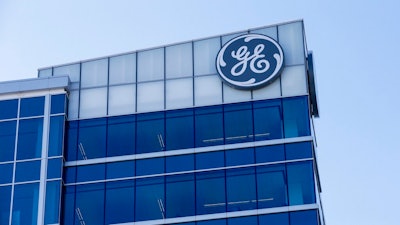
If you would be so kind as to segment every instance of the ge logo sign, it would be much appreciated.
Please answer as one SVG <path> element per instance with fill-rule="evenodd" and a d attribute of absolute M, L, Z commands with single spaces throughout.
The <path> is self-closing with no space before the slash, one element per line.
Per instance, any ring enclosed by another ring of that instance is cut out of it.
<path fill-rule="evenodd" d="M 217 70 L 223 81 L 234 88 L 245 89 L 255 89 L 267 85 L 279 76 L 283 68 L 283 61 L 284 57 L 282 48 L 277 42 L 270 37 L 258 34 L 246 34 L 232 39 L 221 48 L 216 59 L 216 64 Z"/>

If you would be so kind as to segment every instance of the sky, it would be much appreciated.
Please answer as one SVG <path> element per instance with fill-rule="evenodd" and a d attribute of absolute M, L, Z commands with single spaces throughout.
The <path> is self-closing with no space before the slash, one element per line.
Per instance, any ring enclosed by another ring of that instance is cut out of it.
<path fill-rule="evenodd" d="M 396 0 L 291 0 L 270 1 L 256 0 L 141 0 L 117 0 L 113 1 L 91 0 L 82 1 L 74 0 L 65 1 L 45 0 L 0 0 L 0 81 L 14 80 L 37 77 L 37 69 L 45 67 L 158 46 L 300 19 L 304 20 L 308 49 L 313 51 L 317 82 L 320 117 L 314 120 L 318 146 L 317 151 L 322 190 L 321 194 L 327 225 L 348 225 L 361 224 L 365 225 L 398 224 L 398 213 L 400 198 L 400 143 L 398 139 L 400 124 L 400 75 L 397 64 L 400 59 L 400 12 L 400 1 Z"/>

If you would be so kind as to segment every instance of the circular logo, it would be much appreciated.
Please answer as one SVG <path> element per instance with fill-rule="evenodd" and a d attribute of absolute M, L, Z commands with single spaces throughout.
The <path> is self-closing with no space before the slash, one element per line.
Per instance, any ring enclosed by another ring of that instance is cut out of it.
<path fill-rule="evenodd" d="M 262 87 L 271 82 L 279 76 L 283 68 L 283 51 L 280 45 L 274 40 L 268 36 L 257 34 L 246 34 L 234 38 L 225 44 L 220 50 L 216 59 L 216 64 L 217 70 L 222 80 L 232 87 L 242 89 L 254 89 Z"/>

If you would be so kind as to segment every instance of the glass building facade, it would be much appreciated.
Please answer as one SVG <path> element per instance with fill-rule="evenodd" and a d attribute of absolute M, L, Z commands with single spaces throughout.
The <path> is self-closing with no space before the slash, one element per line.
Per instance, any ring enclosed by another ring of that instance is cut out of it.
<path fill-rule="evenodd" d="M 306 46 L 303 21 L 294 21 L 240 32 L 74 63 L 39 69 L 38 78 L 0 83 L 0 223 L 11 225 L 57 224 L 74 225 L 136 225 L 144 224 L 215 225 L 257 224 L 286 225 L 324 225 L 320 194 L 321 190 L 316 159 L 316 144 L 312 121 L 318 114 L 312 57 Z M 277 41 L 284 51 L 284 67 L 280 76 L 264 87 L 252 90 L 238 90 L 221 81 L 215 65 L 216 56 L 223 45 L 233 38 L 246 33 L 263 34 Z"/>

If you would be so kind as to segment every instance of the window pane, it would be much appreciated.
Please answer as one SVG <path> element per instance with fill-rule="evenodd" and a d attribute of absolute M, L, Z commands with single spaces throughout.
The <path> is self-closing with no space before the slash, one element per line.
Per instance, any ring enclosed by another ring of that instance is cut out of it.
<path fill-rule="evenodd" d="M 181 79 L 167 80 L 166 83 L 166 109 L 171 109 L 188 107 L 193 106 L 193 82 L 192 78 L 189 78 L 185 79 Z"/>
<path fill-rule="evenodd" d="M 312 142 L 300 142 L 298 143 L 294 143 L 286 144 L 285 146 L 286 154 L 286 158 L 287 160 L 296 159 L 308 158 L 312 158 Z"/>
<path fill-rule="evenodd" d="M 45 224 L 55 224 L 59 223 L 59 213 L 61 195 L 60 190 L 61 192 L 61 181 L 53 181 L 51 182 L 47 182 L 46 189 L 46 194 L 45 215 Z"/>
<path fill-rule="evenodd" d="M 111 117 L 108 119 L 107 140 L 107 157 L 114 156 L 118 156 L 135 154 L 135 116 L 123 116 L 119 117 Z"/>
<path fill-rule="evenodd" d="M 225 171 L 214 171 L 210 172 L 196 173 L 196 214 L 202 215 L 203 214 L 220 213 L 226 211 L 226 204 L 225 181 Z"/>
<path fill-rule="evenodd" d="M 227 179 L 226 177 L 227 197 L 228 203 L 227 207 L 228 211 L 239 211 L 244 210 L 255 209 L 257 204 L 256 197 L 255 169 L 253 168 L 241 168 L 239 169 L 235 169 L 227 170 L 226 173 Z"/>
<path fill-rule="evenodd" d="M 256 163 L 272 162 L 277 161 L 283 161 L 285 160 L 285 156 L 284 145 L 270 145 L 272 146 L 268 146 L 256 147 L 255 151 L 256 155 Z"/>
<path fill-rule="evenodd" d="M 101 158 L 106 156 L 106 119 L 102 118 L 103 119 L 81 120 L 79 123 L 79 140 L 78 159 L 80 160 L 84 159 Z"/>
<path fill-rule="evenodd" d="M 6 122 L 0 122 L 0 143 L 1 149 L 0 158 L 0 162 L 9 161 L 13 161 L 14 159 L 15 146 L 16 130 L 16 121 L 10 121 Z"/>
<path fill-rule="evenodd" d="M 150 111 L 163 110 L 164 108 L 164 82 L 160 81 L 159 82 L 155 82 L 141 83 L 137 85 L 138 90 L 137 91 L 137 111 L 140 112 L 146 112 Z"/>
<path fill-rule="evenodd" d="M 136 54 L 126 54 L 128 55 L 123 55 L 110 58 L 110 72 L 109 70 L 110 76 L 109 81 L 110 85 L 131 83 L 136 81 Z"/>
<path fill-rule="evenodd" d="M 51 77 L 52 75 L 52 68 L 47 68 L 49 69 L 42 69 L 38 71 L 38 76 L 39 78 L 44 77 Z"/>
<path fill-rule="evenodd" d="M 286 173 L 284 165 L 275 165 L 271 166 L 263 166 L 257 167 L 257 188 L 258 204 L 258 208 L 264 208 L 284 206 L 288 205 L 287 196 Z"/>
<path fill-rule="evenodd" d="M 76 176 L 77 170 L 76 168 L 78 167 L 65 167 L 63 175 L 63 179 L 65 183 L 75 183 L 76 181 Z"/>
<path fill-rule="evenodd" d="M 196 154 L 196 168 L 197 170 L 201 169 L 216 168 L 220 167 L 224 167 L 225 164 L 224 151 L 215 151 L 217 152 L 212 152 L 200 153 Z"/>
<path fill-rule="evenodd" d="M 0 120 L 5 119 L 17 118 L 18 104 L 18 100 L 16 99 L 12 100 L 8 100 L 0 101 Z"/>
<path fill-rule="evenodd" d="M 1 173 L 0 180 L 0 184 L 12 183 L 13 173 L 13 163 L 8 163 L 10 164 L 0 164 L 0 169 Z"/>
<path fill-rule="evenodd" d="M 308 103 L 306 97 L 297 97 L 291 98 L 283 99 L 283 104 L 284 126 L 285 136 L 286 138 L 293 137 L 305 136 L 310 135 L 309 115 L 308 110 Z"/>
<path fill-rule="evenodd" d="M 44 96 L 40 96 L 42 97 L 24 98 L 21 99 L 20 112 L 20 117 L 39 116 L 44 114 L 44 100 L 45 100 Z"/>
<path fill-rule="evenodd" d="M 107 179 L 120 178 L 127 177 L 131 177 L 135 176 L 135 161 L 121 161 L 123 162 L 107 163 L 106 166 L 106 173 Z"/>
<path fill-rule="evenodd" d="M 254 149 L 252 148 L 246 148 L 244 149 L 240 149 L 226 150 L 225 154 L 226 158 L 226 166 L 246 165 L 247 164 L 254 164 L 255 160 L 254 153 Z"/>
<path fill-rule="evenodd" d="M 37 158 L 41 157 L 42 143 L 43 118 L 35 118 L 37 119 L 21 120 L 20 119 L 19 123 L 17 154 L 17 159 L 19 160 L 24 159 Z"/>
<path fill-rule="evenodd" d="M 163 151 L 165 149 L 164 120 L 164 113 L 150 113 L 146 114 L 141 114 L 137 115 L 137 130 L 141 132 L 137 132 L 137 144 L 136 153 L 143 153 Z"/>
<path fill-rule="evenodd" d="M 229 218 L 228 221 L 228 225 L 245 225 L 243 224 L 250 225 L 258 225 L 258 223 L 257 216 L 247 216 L 249 217 L 245 217 Z"/>
<path fill-rule="evenodd" d="M 287 213 L 277 213 L 275 214 L 260 215 L 259 218 L 259 224 L 263 224 L 280 225 L 289 225 L 289 214 Z"/>
<path fill-rule="evenodd" d="M 163 161 L 165 161 L 163 157 L 158 157 L 160 158 L 153 158 L 137 160 L 136 163 L 136 175 L 139 176 L 143 175 L 160 174 L 164 173 L 165 166 L 164 168 L 165 162 Z"/>
<path fill-rule="evenodd" d="M 114 224 L 128 222 L 134 222 L 134 205 L 135 201 L 134 196 L 135 191 L 134 184 L 134 180 L 127 180 L 129 181 L 107 182 L 106 185 L 106 192 L 105 215 L 105 224 Z"/>
<path fill-rule="evenodd" d="M 166 217 L 165 211 L 164 188 L 164 178 L 149 178 L 145 179 L 138 179 L 136 182 L 136 192 L 135 205 L 141 207 L 135 207 L 135 215 L 136 221 L 162 219 Z"/>
<path fill-rule="evenodd" d="M 281 100 L 267 100 L 269 101 L 255 102 L 254 105 L 254 120 L 255 140 L 257 141 L 262 140 L 279 139 L 283 137 L 283 128 L 282 119 Z"/>
<path fill-rule="evenodd" d="M 107 88 L 93 88 L 91 89 L 82 89 L 80 93 L 80 106 L 79 117 L 82 118 L 90 118 L 102 116 L 106 116 L 107 112 Z"/>
<path fill-rule="evenodd" d="M 75 63 L 77 64 L 68 65 L 54 68 L 53 71 L 54 76 L 57 76 L 68 75 L 72 83 L 73 82 L 79 82 L 80 78 L 80 63 Z"/>
<path fill-rule="evenodd" d="M 250 103 L 242 103 L 238 104 L 228 105 L 224 107 L 224 116 L 225 134 L 225 138 L 226 144 L 246 142 L 253 141 L 253 121 L 251 105 Z"/>
<path fill-rule="evenodd" d="M 68 118 L 71 119 L 76 119 L 78 118 L 79 106 L 79 90 L 70 90 L 70 92 L 68 98 Z"/>
<path fill-rule="evenodd" d="M 310 210 L 306 211 L 300 211 L 290 212 L 290 217 L 291 225 L 318 225 L 318 215 L 316 210 Z"/>
<path fill-rule="evenodd" d="M 75 202 L 75 192 L 76 186 L 64 186 L 63 188 L 63 192 L 62 211 L 61 209 L 62 217 L 61 215 L 62 220 L 62 224 L 75 224 L 74 221 L 76 213 Z"/>
<path fill-rule="evenodd" d="M 181 110 L 171 111 L 166 113 L 166 149 L 169 150 L 192 148 L 194 147 L 194 127 L 193 110 L 189 109 L 190 110 Z"/>
<path fill-rule="evenodd" d="M 164 49 L 162 48 L 158 48 L 160 49 L 156 49 L 145 51 L 139 52 L 138 55 L 138 82 L 164 79 Z"/>
<path fill-rule="evenodd" d="M 66 98 L 65 94 L 61 94 L 59 95 L 55 95 L 51 96 L 51 114 L 61 113 L 65 113 L 66 99 Z"/>
<path fill-rule="evenodd" d="M 130 114 L 135 112 L 136 108 L 136 97 L 135 99 L 136 93 L 136 88 L 135 84 L 129 84 L 131 85 L 127 85 L 111 86 L 109 87 L 108 112 L 109 115 L 117 115 Z"/>
<path fill-rule="evenodd" d="M 293 96 L 306 95 L 308 92 L 308 84 L 305 65 L 300 65 L 298 66 L 287 66 L 282 72 L 281 77 L 282 95 L 285 96 Z"/>
<path fill-rule="evenodd" d="M 223 132 L 223 120 L 222 107 L 218 106 L 211 107 L 207 107 L 199 108 L 195 109 L 195 132 L 196 140 L 195 138 L 196 146 L 197 147 L 216 145 L 220 145 L 224 143 Z"/>
<path fill-rule="evenodd" d="M 177 217 L 190 216 L 195 215 L 195 193 L 194 174 L 184 174 L 186 175 L 167 176 L 166 179 L 167 183 L 166 184 L 166 217 L 169 218 Z"/>
<path fill-rule="evenodd" d="M 1 198 L 0 205 L 0 224 L 9 224 L 9 219 L 11 200 L 11 186 L 0 186 L 0 194 Z"/>
<path fill-rule="evenodd" d="M 308 161 L 309 162 L 304 162 L 292 163 L 287 165 L 287 170 L 289 194 L 289 205 L 295 205 L 308 204 L 315 203 L 315 199 L 314 180 L 313 173 L 312 162 Z"/>
<path fill-rule="evenodd" d="M 105 178 L 105 164 L 95 164 L 91 165 L 77 166 L 77 182 L 82 182 L 98 180 L 104 180 Z"/>
<path fill-rule="evenodd" d="M 108 76 L 108 59 L 102 59 L 98 60 L 92 61 L 82 63 L 81 82 L 81 88 L 85 88 L 90 87 L 107 85 Z"/>
<path fill-rule="evenodd" d="M 77 160 L 78 144 L 78 121 L 68 121 L 66 124 L 66 148 L 65 155 L 66 161 L 73 161 Z"/>
<path fill-rule="evenodd" d="M 227 86 L 224 82 L 223 87 L 223 99 L 224 103 L 232 103 L 239 102 L 250 101 L 251 99 L 251 91 L 246 91 L 233 88 L 228 85 Z"/>
<path fill-rule="evenodd" d="M 63 145 L 64 127 L 64 123 L 65 117 L 63 116 L 54 116 L 50 118 L 50 129 L 49 138 L 48 155 L 49 157 L 54 156 L 58 156 L 62 155 Z"/>
<path fill-rule="evenodd" d="M 217 75 L 212 75 L 210 76 L 195 77 L 194 84 L 195 104 L 196 106 L 200 106 L 216 104 L 222 104 L 222 82 Z"/>
<path fill-rule="evenodd" d="M 104 224 L 104 200 L 105 190 L 104 192 L 105 187 L 104 183 L 97 183 L 99 184 L 94 184 L 80 185 L 76 186 L 76 193 L 75 224 L 80 224 L 79 220 L 80 221 L 84 220 L 85 224 L 93 224 L 100 225 Z"/>
<path fill-rule="evenodd" d="M 304 64 L 305 59 L 304 50 L 303 29 L 302 22 L 298 22 L 296 23 L 292 23 L 278 26 L 279 43 L 282 47 L 284 52 L 285 52 L 284 56 L 285 64 L 287 65 L 300 64 Z"/>
<path fill-rule="evenodd" d="M 166 50 L 166 79 L 178 77 L 192 76 L 193 71 L 192 66 L 193 68 L 192 53 L 192 43 L 190 42 L 191 43 L 186 43 L 167 47 Z"/>
<path fill-rule="evenodd" d="M 185 171 L 189 171 L 194 170 L 194 156 L 193 154 L 189 154 L 187 155 L 182 155 L 166 157 L 166 171 L 167 173 L 174 172 Z"/>
<path fill-rule="evenodd" d="M 216 73 L 215 61 L 215 57 L 217 54 L 220 48 L 220 39 L 218 38 L 211 38 L 213 39 L 208 39 L 194 42 L 194 69 L 195 75 L 200 75 L 211 74 Z"/>
<path fill-rule="evenodd" d="M 40 159 L 35 161 L 21 162 L 17 162 L 16 167 L 16 175 L 15 181 L 18 182 L 31 181 L 40 179 L 40 173 L 41 163 Z"/>
<path fill-rule="evenodd" d="M 37 225 L 38 203 L 39 187 L 39 183 L 30 183 L 32 184 L 16 185 L 14 188 L 14 194 L 12 218 L 12 225 L 17 225 L 21 224 L 28 225 Z"/>
<path fill-rule="evenodd" d="M 47 172 L 47 179 L 57 178 L 61 178 L 62 165 L 63 161 L 62 158 L 56 158 L 54 159 L 48 159 Z"/>

